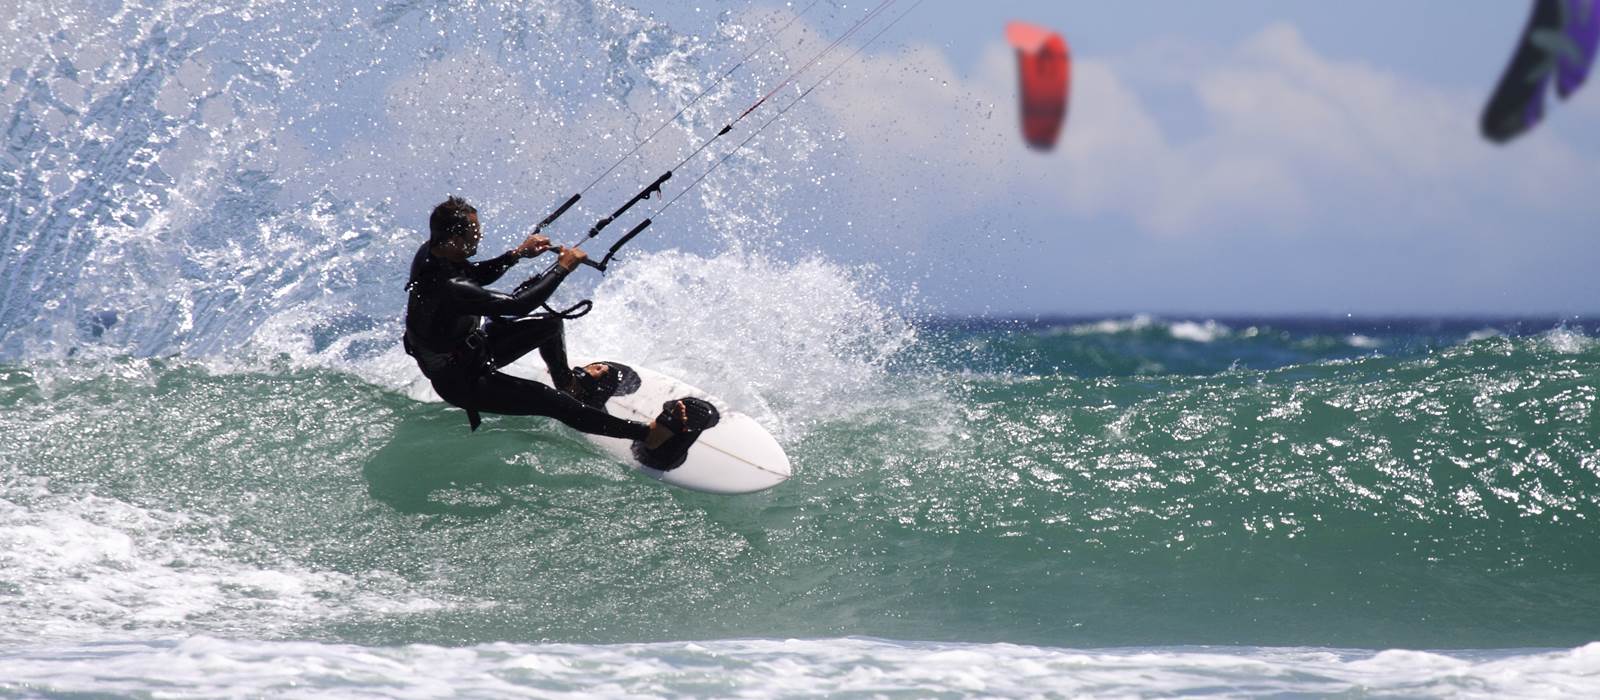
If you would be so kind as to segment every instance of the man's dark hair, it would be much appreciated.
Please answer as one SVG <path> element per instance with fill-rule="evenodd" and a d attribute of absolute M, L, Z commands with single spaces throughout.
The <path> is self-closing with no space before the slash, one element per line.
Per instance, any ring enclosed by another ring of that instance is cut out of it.
<path fill-rule="evenodd" d="M 470 234 L 472 227 L 470 216 L 477 210 L 459 196 L 450 195 L 447 200 L 434 208 L 429 218 L 430 232 L 430 244 L 436 245 L 447 241 L 456 236 Z"/>

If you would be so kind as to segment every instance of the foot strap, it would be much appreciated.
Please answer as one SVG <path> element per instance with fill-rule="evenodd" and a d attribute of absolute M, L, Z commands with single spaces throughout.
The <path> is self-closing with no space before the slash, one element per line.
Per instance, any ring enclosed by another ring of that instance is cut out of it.
<path fill-rule="evenodd" d="M 688 451 L 703 431 L 715 426 L 720 420 L 719 411 L 709 402 L 693 396 L 665 402 L 655 424 L 674 432 L 671 437 L 654 449 L 648 448 L 643 440 L 632 442 L 632 452 L 636 460 L 648 467 L 662 471 L 669 471 L 682 465 L 686 459 Z"/>
<path fill-rule="evenodd" d="M 603 365 L 608 369 L 597 377 L 590 374 L 585 367 L 574 367 L 571 371 L 573 385 L 575 389 L 574 397 L 585 404 L 597 408 L 602 408 L 611 397 L 629 395 L 639 390 L 641 381 L 637 373 L 629 367 L 620 363 L 608 361 L 600 361 L 588 366 Z"/>

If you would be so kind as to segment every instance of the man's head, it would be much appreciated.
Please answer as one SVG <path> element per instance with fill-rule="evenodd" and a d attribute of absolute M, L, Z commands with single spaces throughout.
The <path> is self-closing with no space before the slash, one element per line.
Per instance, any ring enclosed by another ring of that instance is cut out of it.
<path fill-rule="evenodd" d="M 452 195 L 444 202 L 435 207 L 429 219 L 430 231 L 430 244 L 436 249 L 459 253 L 465 258 L 476 254 L 481 232 L 476 209 L 460 197 Z"/>

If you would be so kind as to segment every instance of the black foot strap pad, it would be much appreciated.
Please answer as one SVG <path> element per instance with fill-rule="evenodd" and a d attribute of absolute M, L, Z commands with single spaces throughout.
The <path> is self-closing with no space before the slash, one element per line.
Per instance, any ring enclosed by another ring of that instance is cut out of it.
<path fill-rule="evenodd" d="M 714 427 L 720 420 L 720 415 L 715 406 L 704 400 L 692 396 L 665 402 L 661 413 L 656 420 L 658 426 L 667 428 L 675 434 L 655 449 L 646 448 L 644 440 L 632 442 L 632 452 L 636 460 L 648 467 L 662 471 L 669 471 L 682 465 L 690 448 L 704 430 Z"/>
<path fill-rule="evenodd" d="M 598 377 L 591 376 L 584 367 L 572 367 L 572 374 L 577 391 L 575 398 L 592 407 L 602 408 L 611 397 L 629 395 L 639 390 L 641 381 L 637 373 L 629 367 L 620 363 L 608 361 L 601 361 L 593 364 L 604 364 L 608 369 Z"/>

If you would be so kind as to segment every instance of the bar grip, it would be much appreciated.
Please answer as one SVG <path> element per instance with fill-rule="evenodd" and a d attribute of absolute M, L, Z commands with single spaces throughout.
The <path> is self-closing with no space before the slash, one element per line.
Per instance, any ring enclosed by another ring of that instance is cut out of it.
<path fill-rule="evenodd" d="M 535 226 L 534 233 L 539 233 L 544 228 L 556 220 L 578 202 L 581 198 L 581 193 L 573 195 L 555 210 Z"/>

